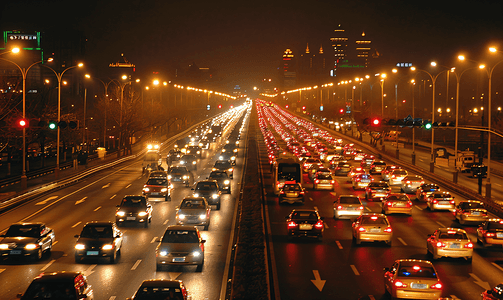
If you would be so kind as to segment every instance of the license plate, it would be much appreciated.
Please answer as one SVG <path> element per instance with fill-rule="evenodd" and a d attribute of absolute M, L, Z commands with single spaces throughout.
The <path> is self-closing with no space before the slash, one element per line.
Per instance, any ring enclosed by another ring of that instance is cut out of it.
<path fill-rule="evenodd" d="M 297 197 L 297 193 L 287 193 L 287 195 L 286 193 L 287 197 Z"/>
<path fill-rule="evenodd" d="M 394 203 L 394 205 L 392 206 L 399 207 L 403 207 L 406 205 L 403 203 Z"/>
<path fill-rule="evenodd" d="M 159 195 L 159 193 L 157 192 L 152 192 L 151 195 Z"/>
<path fill-rule="evenodd" d="M 21 250 L 12 250 L 11 249 L 10 254 L 16 255 L 21 254 Z"/>
<path fill-rule="evenodd" d="M 377 233 L 381 232 L 381 229 L 379 228 L 372 228 L 368 231 L 372 233 Z"/>
<path fill-rule="evenodd" d="M 364 179 L 360 181 L 363 183 L 370 183 L 370 180 L 368 179 Z"/>
<path fill-rule="evenodd" d="M 460 249 L 460 243 L 452 243 L 449 247 L 449 248 Z"/>
<path fill-rule="evenodd" d="M 132 216 L 134 217 L 127 217 L 127 220 L 136 220 L 136 217 Z"/>
<path fill-rule="evenodd" d="M 99 251 L 87 251 L 87 255 L 91 256 L 95 256 L 99 255 Z"/>
<path fill-rule="evenodd" d="M 503 238 L 503 233 L 496 233 L 496 237 L 499 238 Z"/>
<path fill-rule="evenodd" d="M 345 209 L 350 210 L 355 210 L 355 208 L 353 207 L 348 207 Z"/>
<path fill-rule="evenodd" d="M 312 225 L 310 224 L 300 224 L 299 226 L 299 230 L 312 230 Z"/>
<path fill-rule="evenodd" d="M 425 289 L 427 288 L 427 284 L 412 283 L 411 286 L 411 288 L 416 289 Z"/>
<path fill-rule="evenodd" d="M 480 216 L 480 212 L 478 211 L 474 211 L 473 213 L 472 211 L 472 215 L 476 216 Z"/>
<path fill-rule="evenodd" d="M 174 259 L 173 257 L 173 262 L 185 262 L 185 257 L 175 257 Z"/>
<path fill-rule="evenodd" d="M 444 205 L 448 205 L 451 203 L 448 201 L 439 201 L 439 204 Z"/>

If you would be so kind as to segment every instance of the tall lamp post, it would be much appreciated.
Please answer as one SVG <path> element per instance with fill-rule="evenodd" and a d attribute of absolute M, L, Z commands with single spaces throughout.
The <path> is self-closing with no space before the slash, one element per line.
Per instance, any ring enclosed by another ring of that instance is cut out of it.
<path fill-rule="evenodd" d="M 381 117 L 385 116 L 384 115 L 384 83 L 386 76 L 386 74 L 384 73 L 382 74 L 380 74 L 380 78 L 381 78 L 379 82 L 380 82 L 381 90 Z"/>
<path fill-rule="evenodd" d="M 106 83 L 102 80 L 98 78 L 94 78 L 94 76 L 93 79 L 97 79 L 98 80 L 103 84 L 105 92 L 105 106 L 104 115 L 105 113 L 104 120 L 104 134 L 103 147 L 106 148 L 106 125 L 107 115 L 108 95 L 108 88 L 111 83 L 115 83 L 114 80 L 110 80 L 110 81 Z M 89 74 L 85 74 L 85 77 L 89 79 L 91 79 L 92 78 Z"/>
<path fill-rule="evenodd" d="M 123 137 L 122 131 L 123 131 L 122 125 L 123 113 L 123 98 L 124 90 L 126 85 L 131 84 L 132 81 L 127 81 L 129 82 L 122 83 L 119 81 L 114 79 L 113 81 L 117 84 L 120 89 L 121 93 L 120 94 L 121 98 L 120 99 L 120 106 L 119 127 L 119 144 L 118 153 L 117 157 L 120 157 L 122 149 Z M 128 75 L 122 75 L 122 80 L 124 80 L 128 79 Z"/>
<path fill-rule="evenodd" d="M 59 164 L 60 166 L 60 128 L 59 124 L 61 120 L 61 81 L 63 76 L 65 72 L 71 69 L 78 67 L 83 67 L 83 63 L 79 63 L 78 65 L 69 67 L 65 69 L 61 72 L 59 73 L 57 72 L 52 68 L 48 66 L 44 65 L 43 66 L 51 70 L 56 76 L 58 80 L 58 116 L 57 137 L 57 147 L 55 175 L 56 178 L 58 178 L 60 169 Z"/>

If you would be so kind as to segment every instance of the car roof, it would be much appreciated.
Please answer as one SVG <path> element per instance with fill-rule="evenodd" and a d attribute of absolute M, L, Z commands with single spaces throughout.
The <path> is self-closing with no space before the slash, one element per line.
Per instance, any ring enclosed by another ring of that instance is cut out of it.
<path fill-rule="evenodd" d="M 425 260 L 413 259 L 399 259 L 394 262 L 398 262 L 403 265 L 417 265 L 424 266 L 433 267 L 433 264 L 429 261 Z"/>
<path fill-rule="evenodd" d="M 182 200 L 182 201 L 187 200 L 206 200 L 206 198 L 202 197 L 190 196 L 186 196 L 188 197 L 184 197 Z"/>
<path fill-rule="evenodd" d="M 184 283 L 183 282 L 179 280 L 163 279 L 151 279 L 147 280 L 144 280 L 139 288 L 144 287 L 180 287 L 180 285 Z"/>
<path fill-rule="evenodd" d="M 48 273 L 44 272 L 37 276 L 37 277 L 33 280 L 38 282 L 42 281 L 46 282 L 55 281 L 59 281 L 63 279 L 68 279 L 73 281 L 74 278 L 80 275 L 84 275 L 83 273 L 75 271 L 56 271 L 58 272 L 54 272 Z"/>
<path fill-rule="evenodd" d="M 197 231 L 197 228 L 195 226 L 183 225 L 171 225 L 167 227 L 166 231 L 168 230 L 172 230 L 189 231 Z"/>
<path fill-rule="evenodd" d="M 41 226 L 45 225 L 45 223 L 39 222 L 19 222 L 18 223 L 14 223 L 10 226 L 14 225 L 19 226 Z"/>
<path fill-rule="evenodd" d="M 115 223 L 114 222 L 108 221 L 90 221 L 85 224 L 85 226 L 91 225 L 96 226 L 107 226 L 107 225 L 111 226 Z"/>

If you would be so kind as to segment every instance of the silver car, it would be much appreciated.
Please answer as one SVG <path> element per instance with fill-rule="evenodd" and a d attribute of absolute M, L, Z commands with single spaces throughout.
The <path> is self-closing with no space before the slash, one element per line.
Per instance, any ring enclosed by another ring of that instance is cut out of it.
<path fill-rule="evenodd" d="M 484 208 L 484 204 L 480 201 L 474 200 L 467 200 L 465 201 L 460 201 L 456 208 L 455 212 L 454 212 L 456 220 L 458 220 L 460 224 L 464 224 L 468 222 L 481 224 L 489 219 L 488 211 Z"/>
<path fill-rule="evenodd" d="M 414 175 L 406 175 L 401 182 L 401 190 L 405 193 L 409 193 L 409 194 L 418 192 L 417 191 L 418 187 L 425 183 L 423 178 L 422 176 Z"/>
<path fill-rule="evenodd" d="M 161 270 L 163 266 L 180 265 L 197 265 L 197 271 L 201 272 L 204 264 L 204 244 L 206 240 L 202 239 L 198 230 L 195 226 L 175 225 L 170 225 L 166 230 L 156 249 L 156 264 L 157 270 Z"/>
<path fill-rule="evenodd" d="M 406 170 L 402 169 L 394 169 L 389 175 L 389 185 L 400 185 L 402 181 L 408 174 L 408 173 Z"/>
<path fill-rule="evenodd" d="M 190 196 L 185 198 L 181 201 L 180 205 L 176 207 L 176 218 L 177 224 L 182 225 L 197 225 L 204 226 L 204 230 L 208 230 L 210 223 L 210 219 L 211 207 L 207 201 L 204 197 L 198 197 Z"/>

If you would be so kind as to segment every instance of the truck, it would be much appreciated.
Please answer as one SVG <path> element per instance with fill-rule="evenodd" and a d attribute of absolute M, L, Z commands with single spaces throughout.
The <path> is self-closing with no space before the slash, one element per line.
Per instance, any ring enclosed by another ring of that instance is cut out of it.
<path fill-rule="evenodd" d="M 460 172 L 471 172 L 471 170 L 472 166 L 476 163 L 475 159 L 476 159 L 474 151 L 466 150 L 464 151 L 458 151 L 458 154 L 455 165 L 456 165 L 456 169 Z"/>
<path fill-rule="evenodd" d="M 161 169 L 162 160 L 161 155 L 157 150 L 148 150 L 145 155 L 143 161 L 142 165 L 142 169 L 143 173 L 146 171 L 156 171 Z"/>
<path fill-rule="evenodd" d="M 279 196 L 280 190 L 287 181 L 290 182 L 302 183 L 302 171 L 301 166 L 295 156 L 281 155 L 274 160 L 273 167 L 273 180 L 274 178 L 273 187 L 274 193 Z"/>

